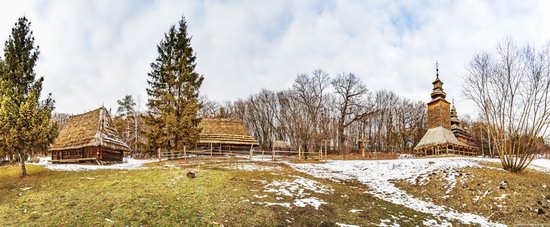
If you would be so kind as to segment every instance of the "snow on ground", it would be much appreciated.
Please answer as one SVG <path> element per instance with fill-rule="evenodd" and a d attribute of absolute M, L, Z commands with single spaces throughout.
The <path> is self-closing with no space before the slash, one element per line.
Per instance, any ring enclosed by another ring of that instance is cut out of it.
<path fill-rule="evenodd" d="M 310 197 L 308 198 L 302 198 L 304 199 L 298 198 L 296 199 L 293 204 L 298 207 L 305 207 L 308 205 L 312 206 L 317 210 L 318 210 L 320 205 L 324 204 L 328 204 L 325 202 L 315 197 Z"/>
<path fill-rule="evenodd" d="M 282 169 L 278 166 L 271 166 L 259 165 L 252 163 L 240 162 L 236 162 L 234 163 L 221 166 L 220 165 L 221 168 L 234 169 L 248 171 L 261 171 L 276 172 L 281 170 Z"/>
<path fill-rule="evenodd" d="M 279 195 L 290 196 L 296 196 L 309 195 L 306 190 L 318 193 L 324 194 L 328 194 L 333 192 L 333 188 L 321 184 L 316 181 L 301 177 L 298 176 L 295 180 L 291 181 L 286 180 L 280 181 L 274 181 L 269 184 L 265 185 L 265 192 L 269 192 L 274 193 Z"/>
<path fill-rule="evenodd" d="M 458 220 L 465 224 L 478 224 L 484 226 L 498 226 L 502 224 L 492 222 L 486 218 L 481 216 L 469 213 L 462 213 L 446 207 L 436 205 L 432 203 L 415 198 L 397 187 L 390 181 L 395 180 L 407 180 L 412 181 L 421 180 L 426 176 L 434 172 L 446 171 L 448 173 L 447 178 L 451 184 L 447 187 L 452 187 L 456 170 L 461 168 L 470 167 L 480 167 L 476 159 L 470 158 L 431 158 L 429 159 L 415 159 L 381 160 L 331 161 L 320 164 L 289 164 L 291 167 L 314 176 L 338 181 L 355 179 L 369 186 L 369 193 L 381 199 L 397 204 L 403 205 L 407 207 L 424 213 L 428 213 L 437 217 L 441 217 Z"/>
<path fill-rule="evenodd" d="M 39 163 L 28 163 L 34 165 L 38 165 L 46 167 L 47 169 L 59 171 L 83 171 L 104 170 L 108 169 L 121 170 L 136 169 L 144 167 L 142 164 L 159 161 L 150 159 L 146 160 L 141 160 L 130 158 L 124 158 L 123 163 L 114 164 L 110 165 L 98 165 L 76 164 L 54 164 L 50 162 L 51 158 L 49 157 L 41 157 Z"/>
<path fill-rule="evenodd" d="M 531 162 L 529 167 L 540 171 L 546 172 L 550 172 L 550 159 L 536 159 Z"/>
<path fill-rule="evenodd" d="M 276 196 L 282 196 L 289 197 L 295 200 L 291 203 L 285 202 L 278 203 L 274 202 L 251 202 L 255 204 L 262 204 L 268 206 L 281 206 L 289 208 L 293 205 L 297 207 L 302 207 L 311 206 L 317 209 L 323 204 L 328 204 L 324 201 L 311 195 L 311 193 L 328 194 L 332 193 L 334 191 L 331 187 L 323 185 L 316 181 L 298 176 L 294 176 L 295 180 L 288 180 L 274 181 L 270 183 L 263 181 L 261 182 L 265 184 L 263 192 L 268 193 L 272 193 Z M 266 198 L 268 195 L 254 195 L 255 198 Z M 281 200 L 281 197 L 276 197 L 276 200 Z"/>

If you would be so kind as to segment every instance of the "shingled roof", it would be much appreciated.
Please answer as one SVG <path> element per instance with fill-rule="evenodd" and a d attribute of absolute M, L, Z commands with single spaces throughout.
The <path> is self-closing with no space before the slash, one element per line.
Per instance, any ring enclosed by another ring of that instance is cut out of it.
<path fill-rule="evenodd" d="M 429 129 L 419 142 L 414 149 L 418 149 L 424 147 L 436 145 L 441 144 L 451 144 L 465 146 L 469 146 L 459 141 L 458 140 L 453 133 L 453 132 L 448 129 L 441 126 L 433 128 Z"/>
<path fill-rule="evenodd" d="M 202 144 L 221 144 L 244 145 L 259 145 L 255 138 L 250 135 L 247 129 L 242 121 L 234 119 L 216 118 L 206 118 L 201 120 L 199 124 L 199 128 L 201 128 L 199 143 Z"/>
<path fill-rule="evenodd" d="M 129 147 L 120 137 L 114 126 L 111 118 L 107 110 L 103 107 L 102 107 L 92 111 L 70 117 L 66 126 L 60 131 L 59 135 L 49 150 L 51 151 L 62 150 L 76 149 L 93 146 L 97 146 L 106 147 L 115 150 L 130 151 Z"/>

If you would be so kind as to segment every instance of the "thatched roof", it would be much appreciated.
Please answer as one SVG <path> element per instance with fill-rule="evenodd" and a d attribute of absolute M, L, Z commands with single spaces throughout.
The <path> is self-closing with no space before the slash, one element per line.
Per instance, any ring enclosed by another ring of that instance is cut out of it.
<path fill-rule="evenodd" d="M 233 119 L 229 119 L 205 118 L 199 123 L 199 127 L 201 130 L 199 142 L 201 144 L 220 144 L 243 145 L 259 145 L 255 138 L 251 136 L 249 132 L 242 121 Z"/>
<path fill-rule="evenodd" d="M 468 146 L 457 139 L 452 131 L 448 129 L 441 126 L 429 129 L 419 142 L 414 149 L 420 149 L 420 148 L 432 146 L 442 144 L 453 144 L 463 146 Z"/>
<path fill-rule="evenodd" d="M 61 150 L 76 149 L 93 146 L 97 146 L 106 147 L 115 150 L 130 151 L 129 147 L 120 137 L 114 126 L 111 118 L 107 110 L 103 106 L 101 108 L 88 112 L 70 117 L 66 126 L 60 131 L 59 135 L 49 150 L 52 151 Z"/>
<path fill-rule="evenodd" d="M 272 145 L 275 149 L 279 148 L 280 149 L 290 149 L 292 148 L 290 144 L 284 141 L 279 140 L 275 140 L 274 142 L 273 140 L 273 145 Z"/>

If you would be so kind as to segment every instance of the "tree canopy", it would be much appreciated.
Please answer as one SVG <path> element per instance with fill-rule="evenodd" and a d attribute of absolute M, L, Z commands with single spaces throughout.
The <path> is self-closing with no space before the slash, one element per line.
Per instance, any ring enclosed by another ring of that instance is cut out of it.
<path fill-rule="evenodd" d="M 40 77 L 37 78 L 34 70 L 39 54 L 39 47 L 34 45 L 34 40 L 33 33 L 30 28 L 30 23 L 25 17 L 21 17 L 17 22 L 12 30 L 11 34 L 4 47 L 4 59 L 0 68 L 0 128 L 2 132 L 0 135 L 0 148 L 6 152 L 11 159 L 18 159 L 21 164 L 22 176 L 26 176 L 25 162 L 26 158 L 36 152 L 45 151 L 53 141 L 57 134 L 57 128 L 51 119 L 51 113 L 54 108 L 54 101 L 49 93 L 45 100 L 40 100 L 44 78 Z"/>
<path fill-rule="evenodd" d="M 146 120 L 148 124 L 146 132 L 150 148 L 155 149 L 160 148 L 170 150 L 177 150 L 194 143 L 198 140 L 199 132 L 197 128 L 199 121 L 197 114 L 200 107 L 199 99 L 199 89 L 202 84 L 204 77 L 195 72 L 196 62 L 196 56 L 191 46 L 191 39 L 188 35 L 187 30 L 187 24 L 183 16 L 178 24 L 171 26 L 158 46 L 157 45 L 158 56 L 155 61 L 151 64 L 151 70 L 148 74 L 148 80 L 149 88 L 147 88 L 148 98 L 148 115 Z"/>

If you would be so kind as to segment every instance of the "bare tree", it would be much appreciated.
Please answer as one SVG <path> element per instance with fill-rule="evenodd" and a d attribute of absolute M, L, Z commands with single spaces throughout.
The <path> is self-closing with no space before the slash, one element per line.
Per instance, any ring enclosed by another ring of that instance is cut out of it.
<path fill-rule="evenodd" d="M 338 103 L 337 108 L 339 113 L 338 120 L 338 147 L 340 151 L 344 150 L 346 138 L 344 133 L 345 129 L 353 123 L 365 117 L 373 112 L 371 104 L 368 101 L 368 90 L 364 83 L 356 76 L 351 73 L 342 73 L 332 81 L 332 84 L 338 97 Z"/>
<path fill-rule="evenodd" d="M 311 76 L 304 74 L 298 75 L 293 86 L 293 95 L 302 108 L 302 110 L 295 116 L 303 118 L 299 122 L 299 130 L 300 145 L 303 145 L 306 152 L 314 150 L 315 146 L 320 144 L 318 136 L 320 133 L 319 122 L 322 110 L 325 104 L 325 92 L 330 83 L 329 75 L 325 72 L 321 70 L 314 70 Z"/>
<path fill-rule="evenodd" d="M 550 64 L 549 45 L 539 49 L 531 47 L 518 48 L 512 41 L 506 41 L 499 44 L 495 55 L 488 53 L 481 53 L 475 56 L 469 65 L 464 90 L 465 95 L 476 104 L 487 123 L 487 130 L 502 163 L 504 169 L 513 172 L 519 172 L 526 168 L 534 158 L 537 151 L 536 144 L 540 136 L 545 136 L 550 124 Z"/>
<path fill-rule="evenodd" d="M 221 106 L 217 101 L 210 100 L 205 96 L 201 96 L 200 99 L 201 107 L 198 112 L 198 117 L 203 118 L 213 118 L 218 116 Z"/>

